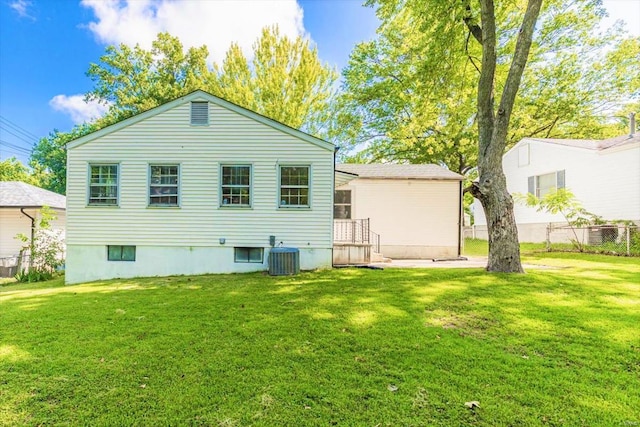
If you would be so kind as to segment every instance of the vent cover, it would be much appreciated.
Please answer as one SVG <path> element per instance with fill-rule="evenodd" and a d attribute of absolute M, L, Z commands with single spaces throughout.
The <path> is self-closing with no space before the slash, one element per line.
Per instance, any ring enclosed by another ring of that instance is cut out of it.
<path fill-rule="evenodd" d="M 208 102 L 191 102 L 191 125 L 208 125 L 209 123 L 208 106 Z"/>

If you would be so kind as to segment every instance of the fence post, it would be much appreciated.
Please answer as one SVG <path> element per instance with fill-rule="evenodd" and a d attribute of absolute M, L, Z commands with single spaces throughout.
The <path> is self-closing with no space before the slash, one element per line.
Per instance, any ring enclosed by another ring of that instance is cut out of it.
<path fill-rule="evenodd" d="M 630 256 L 630 243 L 631 245 L 630 230 L 631 232 L 629 225 L 626 225 L 625 227 L 626 241 L 626 252 L 627 256 Z"/>
<path fill-rule="evenodd" d="M 550 222 L 547 226 L 546 233 L 546 248 L 549 253 L 551 250 L 550 233 L 551 229 L 551 225 Z"/>

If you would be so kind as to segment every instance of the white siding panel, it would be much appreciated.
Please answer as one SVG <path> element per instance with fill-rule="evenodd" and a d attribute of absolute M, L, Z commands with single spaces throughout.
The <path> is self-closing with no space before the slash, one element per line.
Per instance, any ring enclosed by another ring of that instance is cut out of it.
<path fill-rule="evenodd" d="M 210 126 L 190 126 L 190 106 L 188 102 L 177 107 L 69 150 L 67 203 L 69 224 L 67 238 L 69 245 L 119 244 L 192 247 L 217 246 L 220 238 L 226 239 L 225 246 L 262 246 L 268 244 L 269 235 L 273 235 L 285 245 L 309 248 L 331 248 L 333 164 L 333 152 L 292 136 L 214 104 L 210 104 Z M 222 164 L 251 164 L 253 169 L 252 205 L 250 209 L 219 208 L 219 169 Z M 278 164 L 310 165 L 311 169 L 311 209 L 278 209 Z M 120 164 L 119 207 L 103 207 L 87 206 L 88 171 L 89 163 L 114 162 Z M 161 208 L 148 206 L 148 167 L 150 163 L 180 164 L 180 207 Z"/>

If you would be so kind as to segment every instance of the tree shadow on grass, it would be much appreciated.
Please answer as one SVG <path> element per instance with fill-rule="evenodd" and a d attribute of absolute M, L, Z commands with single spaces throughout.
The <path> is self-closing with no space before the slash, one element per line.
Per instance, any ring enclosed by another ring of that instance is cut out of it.
<path fill-rule="evenodd" d="M 567 424 L 620 423 L 631 419 L 640 396 L 628 386 L 638 375 L 638 348 L 630 344 L 628 333 L 638 324 L 634 293 L 624 277 L 616 272 L 605 286 L 597 274 L 589 276 L 585 270 L 538 271 L 525 275 L 489 274 L 481 270 L 371 270 L 352 269 L 306 273 L 291 277 L 271 277 L 258 273 L 250 274 L 134 279 L 1 293 L 3 344 L 28 357 L 0 357 L 0 366 L 8 391 L 23 398 L 11 400 L 0 396 L 0 401 L 15 418 L 28 413 L 28 423 L 125 424 L 144 418 L 149 424 L 218 424 L 226 421 L 239 425 L 396 424 L 415 425 L 452 425 L 541 424 L 545 419 Z M 482 408 L 474 413 L 463 405 L 469 400 L 479 400 Z"/>

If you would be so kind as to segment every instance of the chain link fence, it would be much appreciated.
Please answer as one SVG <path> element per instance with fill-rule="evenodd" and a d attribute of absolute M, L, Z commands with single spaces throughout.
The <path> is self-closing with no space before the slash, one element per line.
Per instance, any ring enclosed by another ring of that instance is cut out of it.
<path fill-rule="evenodd" d="M 543 251 L 565 251 L 630 256 L 640 256 L 640 226 L 633 224 L 621 224 L 593 225 L 585 227 L 573 227 L 566 224 L 548 224 L 546 232 L 546 240 L 542 243 L 521 243 L 521 253 Z M 478 233 L 471 227 L 465 227 L 463 231 L 464 242 L 463 243 L 462 254 L 468 256 L 486 256 L 488 252 L 488 243 L 485 236 L 478 237 Z"/>
<path fill-rule="evenodd" d="M 595 225 L 584 227 L 574 227 L 567 225 L 556 225 L 550 224 L 547 228 L 547 233 L 546 246 L 548 251 L 574 251 L 590 253 L 597 253 L 617 255 L 636 256 L 640 256 L 640 229 L 637 225 L 621 224 Z"/>

